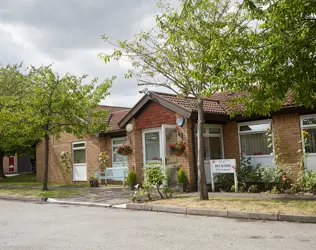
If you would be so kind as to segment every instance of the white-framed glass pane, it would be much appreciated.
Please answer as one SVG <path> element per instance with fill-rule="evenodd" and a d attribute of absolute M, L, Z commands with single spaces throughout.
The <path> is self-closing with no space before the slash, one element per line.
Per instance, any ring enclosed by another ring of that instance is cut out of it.
<path fill-rule="evenodd" d="M 221 133 L 221 129 L 219 128 L 208 128 L 209 135 L 210 134 L 220 134 Z"/>
<path fill-rule="evenodd" d="M 308 133 L 306 142 L 305 143 L 305 149 L 306 153 L 316 153 L 316 128 L 313 128 L 309 129 L 303 129 Z"/>
<path fill-rule="evenodd" d="M 73 150 L 74 160 L 74 164 L 79 164 L 86 163 L 86 150 L 84 149 L 75 149 L 77 150 Z"/>
<path fill-rule="evenodd" d="M 259 133 L 255 134 L 244 134 L 240 135 L 241 152 L 245 155 L 251 156 L 258 155 L 270 155 L 274 152 L 273 151 L 272 147 L 269 147 L 268 136 L 264 133 Z"/>
<path fill-rule="evenodd" d="M 207 137 L 204 137 L 204 160 L 209 160 L 211 159 L 210 156 L 209 139 L 211 138 Z"/>
<path fill-rule="evenodd" d="M 161 160 L 160 153 L 160 143 L 159 132 L 148 132 L 150 133 L 145 133 L 145 156 L 146 162 L 157 160 Z"/>
<path fill-rule="evenodd" d="M 165 155 L 167 156 L 166 159 L 166 165 L 173 165 L 177 164 L 177 157 L 173 154 L 170 153 L 169 149 L 169 145 L 177 142 L 177 131 L 175 127 L 173 128 L 165 128 L 165 144 L 164 142 L 165 148 Z"/>
<path fill-rule="evenodd" d="M 80 148 L 85 147 L 85 143 L 84 142 L 82 143 L 75 143 L 73 144 L 73 148 Z"/>
<path fill-rule="evenodd" d="M 113 145 L 122 145 L 126 143 L 126 138 L 121 138 L 117 139 L 113 139 Z"/>
<path fill-rule="evenodd" d="M 302 121 L 303 126 L 314 125 L 316 125 L 316 117 L 310 117 L 312 118 L 307 118 L 303 119 L 303 123 Z"/>
<path fill-rule="evenodd" d="M 221 137 L 210 137 L 209 139 L 210 157 L 212 159 L 222 159 L 222 141 Z"/>
<path fill-rule="evenodd" d="M 262 132 L 262 131 L 266 132 L 270 127 L 270 123 L 264 123 L 264 124 L 242 125 L 239 127 L 239 131 L 242 132 Z"/>
<path fill-rule="evenodd" d="M 119 146 L 113 146 L 113 163 L 118 163 L 127 162 L 128 158 L 128 156 L 124 156 L 116 153 L 116 151 Z"/>

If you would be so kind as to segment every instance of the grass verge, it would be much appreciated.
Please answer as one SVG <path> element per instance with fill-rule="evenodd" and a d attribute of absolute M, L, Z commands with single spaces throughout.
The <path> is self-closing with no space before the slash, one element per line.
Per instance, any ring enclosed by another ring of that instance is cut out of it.
<path fill-rule="evenodd" d="M 23 189 L 19 188 L 15 188 L 5 189 L 1 188 L 0 191 L 0 195 L 6 195 L 25 196 L 41 197 L 45 198 L 62 197 L 64 197 L 74 195 L 76 195 L 80 193 L 82 193 L 82 191 L 76 190 L 53 190 L 45 191 L 45 192 L 40 189 L 30 188 L 25 188 Z"/>
<path fill-rule="evenodd" d="M 180 197 L 176 198 L 154 201 L 151 203 L 157 204 L 166 205 L 187 207 L 192 208 L 205 208 L 221 210 L 249 211 L 254 212 L 278 212 L 290 214 L 297 214 L 316 215 L 316 201 L 300 200 L 264 200 L 248 198 L 240 198 L 218 197 L 211 197 L 206 201 L 200 200 L 196 197 Z"/>

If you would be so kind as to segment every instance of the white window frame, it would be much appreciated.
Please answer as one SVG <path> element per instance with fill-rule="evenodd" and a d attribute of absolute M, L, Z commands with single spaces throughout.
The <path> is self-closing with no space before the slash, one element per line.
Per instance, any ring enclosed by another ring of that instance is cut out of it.
<path fill-rule="evenodd" d="M 203 137 L 220 137 L 221 139 L 222 158 L 223 160 L 225 157 L 224 148 L 223 131 L 223 126 L 219 124 L 204 124 L 203 129 L 204 131 L 204 127 L 206 129 L 206 133 L 203 133 Z M 220 133 L 216 134 L 209 133 L 208 127 L 209 128 L 218 128 L 220 129 Z"/>
<path fill-rule="evenodd" d="M 302 133 L 304 129 L 310 129 L 315 128 L 316 130 L 316 124 L 310 125 L 303 125 L 303 120 L 305 119 L 312 118 L 316 118 L 316 114 L 311 114 L 313 115 L 306 115 L 300 116 L 300 120 L 301 134 L 302 148 L 304 151 L 305 154 L 305 142 L 303 137 L 303 133 Z M 312 156 L 316 156 L 316 153 L 308 153 L 308 155 Z"/>
<path fill-rule="evenodd" d="M 160 156 L 162 161 L 161 162 L 163 163 L 164 152 L 163 154 L 164 149 L 162 143 L 163 145 L 162 128 L 163 127 L 158 127 L 154 128 L 144 129 L 142 131 L 142 141 L 143 147 L 142 145 L 143 157 L 143 168 L 146 168 L 146 156 L 145 139 L 145 135 L 146 133 L 157 132 L 159 133 L 159 140 Z M 154 162 L 153 160 L 152 162 Z"/>
<path fill-rule="evenodd" d="M 272 142 L 271 140 L 272 146 L 272 152 L 271 154 L 259 155 L 245 155 L 245 157 L 255 158 L 270 157 L 274 157 L 275 154 L 274 149 L 274 134 L 272 128 L 272 120 L 270 119 L 267 119 L 263 120 L 259 120 L 255 121 L 238 123 L 238 138 L 239 148 L 239 152 L 242 153 L 241 140 L 240 135 L 249 134 L 254 134 L 263 133 L 263 132 L 267 133 L 268 132 L 263 130 L 261 131 L 240 131 L 240 127 L 242 126 L 249 125 L 254 125 L 269 124 L 269 128 L 271 129 L 272 137 Z M 241 159 L 241 154 L 240 157 Z"/>
<path fill-rule="evenodd" d="M 112 155 L 112 168 L 114 165 L 114 154 L 115 152 L 113 151 L 114 147 L 114 143 L 115 141 L 119 141 L 123 139 L 125 139 L 125 143 L 121 144 L 115 144 L 115 146 L 119 146 L 118 147 L 123 145 L 127 143 L 127 137 L 125 136 L 123 137 L 115 137 L 111 138 L 111 145 L 112 149 L 111 147 Z"/>
<path fill-rule="evenodd" d="M 86 142 L 84 141 L 76 141 L 78 142 L 73 142 L 72 145 L 72 177 L 73 181 L 87 181 L 87 179 L 85 180 L 78 180 L 74 179 L 74 166 L 77 165 L 85 165 L 86 171 L 86 177 L 87 175 L 87 157 Z M 78 150 L 82 150 L 83 148 L 85 151 L 85 163 L 79 163 L 75 164 L 74 161 L 74 151 Z M 82 147 L 74 147 L 74 145 L 78 145 L 79 144 L 84 144 L 84 146 Z"/>

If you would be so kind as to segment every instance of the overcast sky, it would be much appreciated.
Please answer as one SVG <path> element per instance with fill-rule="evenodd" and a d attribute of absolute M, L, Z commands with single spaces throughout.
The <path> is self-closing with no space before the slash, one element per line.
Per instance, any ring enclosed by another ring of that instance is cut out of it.
<path fill-rule="evenodd" d="M 67 72 L 77 75 L 87 74 L 100 79 L 114 75 L 118 77 L 111 90 L 111 95 L 104 100 L 103 104 L 125 106 L 133 106 L 142 95 L 137 92 L 145 87 L 138 88 L 135 80 L 124 80 L 128 65 L 116 62 L 106 65 L 97 57 L 98 53 L 105 51 L 110 47 L 100 39 L 100 35 L 105 33 L 114 40 L 121 39 L 130 39 L 139 30 L 155 26 L 155 16 L 159 11 L 156 6 L 157 0 L 0 0 L 0 63 L 4 65 L 10 63 L 18 63 L 23 61 L 27 65 L 31 64 L 36 66 L 54 64 L 53 68 L 62 75 Z"/>

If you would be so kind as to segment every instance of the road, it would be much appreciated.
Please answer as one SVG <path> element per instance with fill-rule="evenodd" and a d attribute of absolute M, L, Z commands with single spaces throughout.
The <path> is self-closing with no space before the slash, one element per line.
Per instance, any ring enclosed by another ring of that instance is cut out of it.
<path fill-rule="evenodd" d="M 316 224 L 301 224 L 282 222 L 267 222 L 204 217 L 126 210 L 106 208 L 84 207 L 47 204 L 36 204 L 13 201 L 0 201 L 0 249 L 137 249 L 196 249 L 266 249 L 316 249 Z"/>

